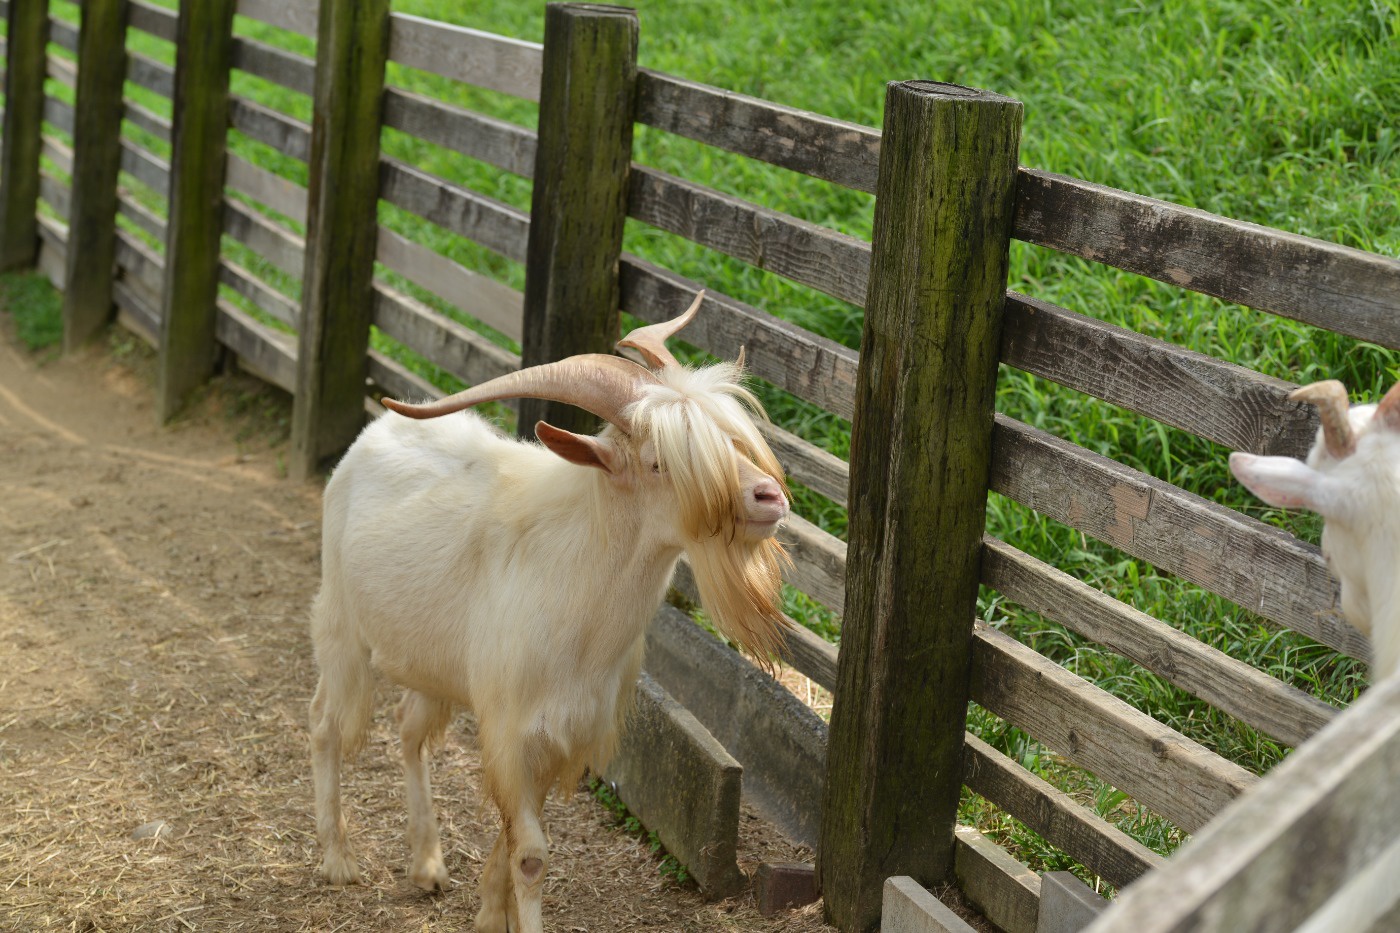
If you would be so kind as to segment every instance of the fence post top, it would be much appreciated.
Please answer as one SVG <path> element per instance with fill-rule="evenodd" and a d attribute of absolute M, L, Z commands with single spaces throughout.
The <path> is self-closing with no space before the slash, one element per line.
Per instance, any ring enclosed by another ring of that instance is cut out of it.
<path fill-rule="evenodd" d="M 1019 106 L 1021 102 L 1013 98 L 982 89 L 924 79 L 893 81 L 887 85 L 889 92 L 901 91 L 925 97 L 956 99 L 981 102 L 1014 104 Z"/>
<path fill-rule="evenodd" d="M 616 5 L 581 2 L 551 2 L 546 4 L 547 10 L 551 8 L 574 14 L 637 18 L 637 12 L 634 8 Z"/>

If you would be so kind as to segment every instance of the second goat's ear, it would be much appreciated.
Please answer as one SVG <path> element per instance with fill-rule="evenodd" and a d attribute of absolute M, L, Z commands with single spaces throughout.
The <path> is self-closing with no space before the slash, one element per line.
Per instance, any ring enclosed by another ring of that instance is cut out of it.
<path fill-rule="evenodd" d="M 1230 455 L 1229 466 L 1235 477 L 1253 493 L 1268 504 L 1282 508 L 1304 508 L 1315 512 L 1326 518 L 1345 517 L 1339 514 L 1347 498 L 1339 493 L 1336 480 L 1293 458 L 1277 456 L 1260 456 L 1236 452 Z"/>
<path fill-rule="evenodd" d="M 623 468 L 623 458 L 612 445 L 593 436 L 576 434 L 549 424 L 540 420 L 535 427 L 536 437 L 552 452 L 561 458 L 577 465 L 595 467 L 615 475 Z"/>

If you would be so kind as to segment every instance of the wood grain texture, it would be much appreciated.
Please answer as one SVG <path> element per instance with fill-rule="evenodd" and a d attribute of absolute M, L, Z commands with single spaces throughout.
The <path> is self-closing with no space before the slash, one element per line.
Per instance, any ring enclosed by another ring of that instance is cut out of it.
<path fill-rule="evenodd" d="M 527 368 L 585 353 L 610 353 L 620 336 L 618 267 L 627 212 L 628 182 L 631 160 L 638 32 L 636 11 L 581 3 L 550 3 L 546 7 L 538 134 L 533 177 L 523 314 L 522 365 Z M 521 399 L 518 435 L 532 439 L 537 420 L 577 433 L 593 433 L 599 424 L 596 415 L 554 399 Z"/>
<path fill-rule="evenodd" d="M 997 362 L 1022 111 L 1020 102 L 986 92 L 930 82 L 889 85 L 852 442 L 845 610 L 827 762 L 819 870 L 827 920 L 844 930 L 870 930 L 879 920 L 882 884 L 887 877 L 907 874 L 926 886 L 949 880 L 953 871 L 953 831 L 961 788 L 970 634 L 978 588 Z"/>
<path fill-rule="evenodd" d="M 845 604 L 847 544 L 796 514 L 792 514 L 778 534 L 778 538 L 787 548 L 794 565 L 786 575 L 789 582 L 835 612 L 840 612 Z"/>
<path fill-rule="evenodd" d="M 235 36 L 233 48 L 233 59 L 234 67 L 284 87 L 311 96 L 315 89 L 315 63 L 306 57 L 278 49 L 272 46 L 242 37 Z"/>
<path fill-rule="evenodd" d="M 1037 933 L 1036 929 L 1041 885 L 1040 877 L 974 828 L 958 827 L 955 832 L 955 867 L 958 886 L 969 902 L 999 929 L 1008 933 Z"/>
<path fill-rule="evenodd" d="M 1355 658 L 1368 657 L 1368 640 L 1340 615 L 1337 586 L 1318 550 L 1282 531 L 1009 418 L 997 416 L 991 488 L 1050 517 L 1205 588 L 1249 610 Z"/>
<path fill-rule="evenodd" d="M 1400 677 L 1374 687 L 1310 741 L 1283 761 L 1250 792 L 1175 853 L 1165 866 L 1121 894 L 1115 903 L 1088 929 L 1088 933 L 1131 930 L 1137 933 L 1216 933 L 1301 929 L 1304 921 L 1335 900 L 1337 893 L 1391 850 L 1400 831 L 1400 795 L 1395 794 L 1395 775 L 1400 772 Z M 1344 893 L 1355 906 L 1384 910 L 1398 895 L 1393 870 L 1382 875 L 1369 890 Z M 1325 930 L 1367 929 L 1364 925 L 1327 925 Z"/>
<path fill-rule="evenodd" d="M 680 339 L 723 359 L 734 360 L 743 347 L 749 372 L 797 396 L 849 420 L 853 414 L 858 357 L 856 351 L 715 291 L 707 291 L 702 308 Z M 667 320 L 690 303 L 702 285 L 661 267 L 625 253 L 621 261 L 621 309 L 649 323 Z"/>
<path fill-rule="evenodd" d="M 866 299 L 871 246 L 859 239 L 760 206 L 655 169 L 633 165 L 627 207 L 630 216 L 652 225 L 861 307 Z"/>
<path fill-rule="evenodd" d="M 79 64 L 75 105 L 72 186 L 65 289 L 63 293 L 64 349 L 69 352 L 88 341 L 106 325 L 113 313 L 112 283 L 115 245 L 117 180 L 122 153 L 120 134 L 122 80 L 126 71 L 125 41 L 128 9 L 126 0 L 87 0 L 83 6 L 78 46 Z"/>
<path fill-rule="evenodd" d="M 318 5 L 316 0 L 238 0 L 237 13 L 294 33 L 314 38 L 317 34 Z"/>
<path fill-rule="evenodd" d="M 441 315 L 417 301 L 380 283 L 374 283 L 373 323 L 387 335 L 401 342 L 430 362 L 469 384 L 477 384 L 521 368 L 519 357 L 455 321 Z"/>
<path fill-rule="evenodd" d="M 542 68 L 542 47 L 537 44 L 396 12 L 392 17 L 389 57 L 395 62 L 480 87 L 532 101 L 539 100 Z"/>
<path fill-rule="evenodd" d="M 406 238 L 382 226 L 379 231 L 376 257 L 378 262 L 449 301 L 464 312 L 518 343 L 522 333 L 523 294 L 485 275 L 466 268 L 431 249 Z"/>
<path fill-rule="evenodd" d="M 6 37 L 4 73 L 5 89 L 3 135 L 0 139 L 0 271 L 33 266 L 38 257 L 39 243 L 37 210 L 40 187 L 40 157 L 45 106 L 44 83 L 49 25 L 48 0 L 15 0 L 5 9 Z"/>
<path fill-rule="evenodd" d="M 1198 831 L 1217 813 L 1256 781 L 1254 776 L 1056 664 L 1004 634 L 979 622 L 975 632 L 972 656 L 971 699 L 994 714 L 1022 728 L 1072 762 L 1086 768 L 1189 833 Z"/>
<path fill-rule="evenodd" d="M 387 157 L 382 160 L 380 194 L 383 199 L 517 262 L 525 262 L 530 216 L 503 203 L 465 188 L 448 183 L 409 165 Z"/>
<path fill-rule="evenodd" d="M 1304 457 L 1316 435 L 1318 424 L 1315 406 L 1286 399 L 1295 385 L 1010 291 L 1007 296 L 1001 354 L 1003 362 L 1231 448 L 1258 454 Z"/>
<path fill-rule="evenodd" d="M 1400 260 L 1240 221 L 1055 174 L 1022 169 L 1017 192 L 1016 237 L 1239 304 L 1268 311 L 1391 348 L 1400 348 L 1400 321 L 1394 310 L 1400 303 Z"/>
<path fill-rule="evenodd" d="M 305 243 L 302 238 L 269 220 L 249 207 L 231 199 L 226 199 L 224 207 L 224 233 L 246 246 L 288 275 L 299 277 L 303 274 L 305 258 Z"/>
<path fill-rule="evenodd" d="M 971 733 L 966 733 L 963 781 L 968 788 L 1025 824 L 1052 844 L 1113 885 L 1123 887 L 1164 863 L 1162 858 L 1055 787 L 1022 767 Z"/>
<path fill-rule="evenodd" d="M 384 104 L 384 125 L 388 126 L 523 177 L 531 177 L 534 170 L 537 135 L 531 130 L 401 89 L 386 88 Z"/>
<path fill-rule="evenodd" d="M 875 193 L 881 134 L 877 130 L 644 69 L 639 72 L 637 121 L 713 146 L 862 191 Z"/>
<path fill-rule="evenodd" d="M 218 350 L 216 327 L 228 121 L 228 101 L 234 0 L 205 0 L 182 7 L 177 23 L 173 134 L 165 249 L 166 263 L 162 302 L 156 401 L 158 417 L 165 422 L 182 409 L 190 393 L 209 379 L 216 366 Z"/>
<path fill-rule="evenodd" d="M 1040 614 L 1158 674 L 1184 690 L 1287 745 L 1297 746 L 1333 719 L 1339 710 L 1127 605 L 1049 565 L 989 536 L 984 542 L 981 582 L 1003 593 L 1009 600 Z"/>
<path fill-rule="evenodd" d="M 242 97 L 233 96 L 230 100 L 230 122 L 232 127 L 252 139 L 270 146 L 283 154 L 304 162 L 310 157 L 311 129 L 307 124 L 274 110 Z"/>
<path fill-rule="evenodd" d="M 371 286 L 378 227 L 380 111 L 389 33 L 389 0 L 322 0 L 319 18 L 311 157 L 308 163 L 309 182 L 307 230 L 291 441 L 290 473 L 307 478 L 348 447 L 363 426 L 366 355 L 374 300 Z"/>

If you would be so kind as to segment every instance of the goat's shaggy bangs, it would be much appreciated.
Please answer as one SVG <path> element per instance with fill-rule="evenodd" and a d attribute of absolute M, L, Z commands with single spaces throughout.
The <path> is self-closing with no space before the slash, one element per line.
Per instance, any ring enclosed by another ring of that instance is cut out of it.
<path fill-rule="evenodd" d="M 663 384 L 645 388 L 643 397 L 628 410 L 640 436 L 653 440 L 661 470 L 667 473 L 679 499 L 682 524 L 693 545 L 687 549 L 703 603 L 722 631 L 764 662 L 782 646 L 782 630 L 788 624 L 779 607 L 782 564 L 790 562 L 782 547 L 770 537 L 756 543 L 744 541 L 737 528 L 747 518 L 736 456 L 744 456 L 779 483 L 788 494 L 782 468 L 752 421 L 754 417 L 767 418 L 759 402 L 741 383 L 742 368 L 730 362 L 694 369 L 670 366 L 657 373 Z"/>

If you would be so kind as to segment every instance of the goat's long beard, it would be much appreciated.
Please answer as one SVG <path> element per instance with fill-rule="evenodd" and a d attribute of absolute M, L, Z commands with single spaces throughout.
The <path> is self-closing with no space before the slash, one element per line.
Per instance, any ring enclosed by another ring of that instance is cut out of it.
<path fill-rule="evenodd" d="M 771 668 L 773 658 L 785 644 L 784 632 L 791 624 L 781 611 L 781 568 L 791 561 L 780 544 L 770 537 L 754 544 L 726 541 L 724 535 L 716 535 L 687 550 L 702 604 L 722 633 L 739 644 L 765 668 Z"/>

